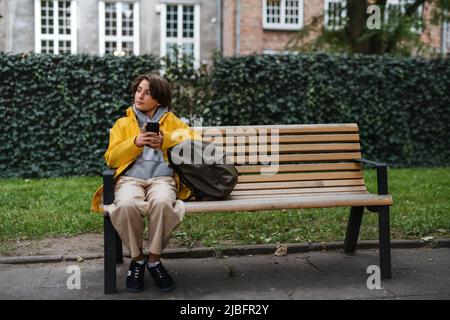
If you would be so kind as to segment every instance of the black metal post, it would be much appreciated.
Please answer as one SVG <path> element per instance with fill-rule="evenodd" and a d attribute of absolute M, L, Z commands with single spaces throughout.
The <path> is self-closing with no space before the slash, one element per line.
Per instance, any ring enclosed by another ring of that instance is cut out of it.
<path fill-rule="evenodd" d="M 104 290 L 105 294 L 110 294 L 117 293 L 116 272 L 116 262 L 122 262 L 122 247 L 120 241 L 120 251 L 118 242 L 120 239 L 117 234 L 117 233 L 112 224 L 109 214 L 105 211 L 104 218 Z M 103 204 L 108 205 L 114 203 L 114 178 L 115 170 L 111 169 L 108 169 L 103 172 Z"/>
<path fill-rule="evenodd" d="M 390 231 L 390 227 L 389 206 L 380 206 L 379 209 L 379 256 L 381 275 L 381 279 L 391 279 L 391 254 Z"/>
<path fill-rule="evenodd" d="M 387 171 L 388 165 L 385 163 L 378 162 L 365 159 L 359 159 L 355 161 L 365 164 L 373 166 L 375 166 L 377 171 L 377 182 L 378 194 L 381 195 L 387 195 L 388 193 L 388 178 Z"/>
<path fill-rule="evenodd" d="M 112 204 L 114 201 L 114 176 L 115 170 L 109 169 L 108 169 L 103 172 L 103 204 L 106 205 Z"/>
<path fill-rule="evenodd" d="M 116 238 L 115 231 L 112 225 L 109 215 L 105 215 L 104 218 L 104 290 L 105 294 L 112 294 L 117 293 L 116 274 Z"/>
<path fill-rule="evenodd" d="M 352 207 L 350 213 L 344 244 L 344 252 L 347 254 L 354 254 L 357 244 L 364 208 L 365 207 Z"/>
<path fill-rule="evenodd" d="M 381 195 L 387 195 L 388 193 L 388 184 L 387 165 L 382 164 L 384 165 L 379 165 L 376 167 L 377 171 L 377 182 L 378 194 Z"/>

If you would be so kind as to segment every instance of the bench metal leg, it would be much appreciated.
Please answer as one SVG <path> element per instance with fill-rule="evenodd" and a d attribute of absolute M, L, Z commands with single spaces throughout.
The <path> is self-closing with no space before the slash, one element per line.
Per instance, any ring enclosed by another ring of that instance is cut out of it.
<path fill-rule="evenodd" d="M 105 215 L 104 218 L 104 290 L 105 294 L 112 294 L 117 293 L 116 272 L 116 263 L 117 259 L 116 254 L 117 245 L 116 236 L 116 232 L 112 224 L 109 216 Z"/>
<path fill-rule="evenodd" d="M 391 279 L 391 254 L 390 231 L 390 227 L 389 206 L 380 206 L 379 209 L 379 253 L 380 255 L 379 259 L 381 274 L 381 279 Z"/>
<path fill-rule="evenodd" d="M 354 254 L 356 249 L 361 224 L 363 215 L 364 207 L 352 207 L 350 213 L 346 234 L 344 242 L 344 252 L 347 254 Z"/>

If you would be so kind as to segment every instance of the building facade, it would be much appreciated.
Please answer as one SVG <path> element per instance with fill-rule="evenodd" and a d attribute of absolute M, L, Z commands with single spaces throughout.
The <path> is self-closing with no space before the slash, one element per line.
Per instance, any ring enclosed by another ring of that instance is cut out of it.
<path fill-rule="evenodd" d="M 31 52 L 61 54 L 74 53 L 85 53 L 94 55 L 113 54 L 120 56 L 132 54 L 141 54 L 150 53 L 161 56 L 172 55 L 174 46 L 178 46 L 180 53 L 192 55 L 197 62 L 207 62 L 213 51 L 220 50 L 217 38 L 219 25 L 217 17 L 219 0 L 122 0 L 118 1 L 102 0 L 0 0 L 0 13 L 3 17 L 0 21 L 0 51 L 17 53 L 24 52 Z"/>
<path fill-rule="evenodd" d="M 223 30 L 227 30 L 223 35 L 223 55 L 245 55 L 253 53 L 271 53 L 284 52 L 286 46 L 294 33 L 311 24 L 314 18 L 319 17 L 321 22 L 319 26 L 329 29 L 335 30 L 343 26 L 343 22 L 346 15 L 345 8 L 345 0 L 224 0 L 223 13 Z M 426 24 L 426 28 L 417 27 L 414 31 L 420 33 L 422 42 L 430 46 L 433 52 L 446 54 L 450 52 L 450 29 L 448 24 L 437 26 L 430 23 L 432 6 L 427 2 L 424 6 L 419 8 L 418 14 L 422 16 Z M 384 19 L 388 21 L 389 15 L 404 12 L 405 6 L 415 0 L 387 0 L 387 9 Z M 315 37 L 314 31 L 308 37 Z"/>
<path fill-rule="evenodd" d="M 345 0 L 90 0 L 0 0 L 0 51 L 17 53 L 30 52 L 61 54 L 74 53 L 85 53 L 95 55 L 113 54 L 118 56 L 149 53 L 161 56 L 173 55 L 175 46 L 179 47 L 179 53 L 193 56 L 197 64 L 210 62 L 212 53 L 216 51 L 222 52 L 225 56 L 283 52 L 291 36 L 311 23 L 314 17 L 323 16 L 324 28 L 334 29 L 342 27 L 342 21 L 346 14 L 344 8 Z M 422 41 L 431 46 L 435 52 L 450 53 L 450 25 L 436 26 L 427 23 L 426 29 L 418 26 L 416 32 L 420 33 Z M 414 0 L 388 0 L 388 13 L 402 12 L 405 4 Z M 429 20 L 431 9 L 427 3 L 419 12 L 425 20 Z"/>

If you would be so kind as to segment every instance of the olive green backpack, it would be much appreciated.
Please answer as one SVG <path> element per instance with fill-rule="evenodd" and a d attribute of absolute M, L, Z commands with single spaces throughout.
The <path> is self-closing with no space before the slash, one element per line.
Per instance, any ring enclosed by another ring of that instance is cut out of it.
<path fill-rule="evenodd" d="M 238 173 L 235 167 L 227 158 L 225 152 L 219 150 L 212 144 L 201 141 L 193 140 L 186 140 L 181 143 L 168 150 L 168 159 L 171 167 L 178 175 L 183 183 L 192 190 L 196 200 L 224 200 L 229 196 L 236 184 L 238 179 Z"/>

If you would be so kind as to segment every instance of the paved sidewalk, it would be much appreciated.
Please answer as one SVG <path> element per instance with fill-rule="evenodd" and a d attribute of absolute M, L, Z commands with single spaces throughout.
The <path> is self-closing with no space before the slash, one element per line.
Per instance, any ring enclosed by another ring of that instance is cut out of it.
<path fill-rule="evenodd" d="M 273 255 L 236 256 L 195 259 L 165 259 L 164 263 L 171 272 L 177 284 L 176 289 L 170 293 L 161 293 L 156 290 L 148 273 L 146 273 L 146 290 L 140 294 L 127 293 L 124 285 L 129 259 L 118 268 L 118 295 L 103 295 L 103 259 L 86 260 L 79 263 L 72 261 L 52 263 L 24 264 L 0 264 L 0 299 L 197 299 L 225 299 L 238 300 L 255 299 L 259 300 L 302 299 L 450 299 L 450 248 L 417 249 L 392 249 L 393 279 L 380 281 L 382 288 L 369 290 L 367 286 L 367 280 L 370 274 L 366 273 L 368 266 L 378 264 L 378 250 L 360 250 L 353 256 L 348 256 L 338 251 L 294 253 L 279 258 Z M 70 274 L 65 272 L 70 265 L 79 266 L 81 273 L 81 289 L 68 290 L 66 283 Z"/>

